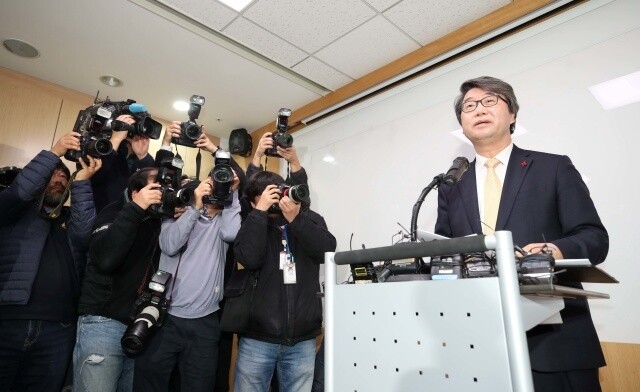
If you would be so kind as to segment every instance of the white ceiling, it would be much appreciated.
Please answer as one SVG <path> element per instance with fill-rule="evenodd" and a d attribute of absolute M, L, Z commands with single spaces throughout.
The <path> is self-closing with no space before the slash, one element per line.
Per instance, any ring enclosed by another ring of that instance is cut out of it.
<path fill-rule="evenodd" d="M 34 45 L 41 52 L 37 59 L 23 59 L 0 48 L 0 66 L 40 78 L 94 96 L 99 89 L 101 96 L 118 100 L 131 98 L 147 105 L 151 114 L 170 120 L 185 120 L 186 114 L 175 111 L 171 104 L 177 99 L 187 100 L 191 94 L 204 95 L 207 100 L 199 121 L 209 133 L 225 138 L 233 128 L 243 127 L 251 131 L 275 119 L 279 107 L 298 108 L 511 2 L 507 0 L 484 0 L 471 3 L 467 0 L 255 0 L 239 13 L 215 0 L 81 0 L 1 0 L 0 5 L 0 40 L 16 38 Z M 124 81 L 124 87 L 113 88 L 100 84 L 98 77 L 107 74 L 116 76 Z"/>

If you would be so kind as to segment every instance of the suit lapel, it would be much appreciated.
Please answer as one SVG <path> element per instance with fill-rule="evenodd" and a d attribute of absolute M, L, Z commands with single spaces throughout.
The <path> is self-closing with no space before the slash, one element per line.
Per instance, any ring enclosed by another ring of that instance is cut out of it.
<path fill-rule="evenodd" d="M 500 202 L 499 211 L 496 224 L 496 230 L 504 230 L 515 201 L 517 195 L 524 179 L 533 161 L 528 151 L 521 149 L 514 145 L 509 161 L 507 169 Z"/>
<path fill-rule="evenodd" d="M 478 201 L 475 167 L 476 161 L 475 159 L 470 165 L 468 170 L 457 185 L 457 188 L 460 193 L 464 208 L 470 225 L 474 233 L 478 234 L 482 234 L 482 227 L 481 229 Z"/>

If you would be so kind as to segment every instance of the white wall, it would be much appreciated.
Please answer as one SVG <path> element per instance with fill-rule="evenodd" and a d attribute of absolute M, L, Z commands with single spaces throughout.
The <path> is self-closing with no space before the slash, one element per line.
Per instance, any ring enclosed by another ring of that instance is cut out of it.
<path fill-rule="evenodd" d="M 569 155 L 587 182 L 597 208 L 610 236 L 610 255 L 601 267 L 620 280 L 620 285 L 588 284 L 586 289 L 611 293 L 611 300 L 591 300 L 593 315 L 601 340 L 640 343 L 640 314 L 637 303 L 640 296 L 640 270 L 635 259 L 635 241 L 639 240 L 640 205 L 637 201 L 638 177 L 636 170 L 636 153 L 640 135 L 640 102 L 606 112 L 588 91 L 589 86 L 640 70 L 640 0 L 592 0 L 559 16 L 445 66 L 411 82 L 311 126 L 294 136 L 302 161 L 309 174 L 313 208 L 323 214 L 338 242 L 338 250 L 349 250 L 349 236 L 353 233 L 353 248 L 391 245 L 392 235 L 400 230 L 397 221 L 409 229 L 412 208 L 421 191 L 434 176 L 446 170 L 455 156 L 474 157 L 472 146 L 451 133 L 459 128 L 452 106 L 460 84 L 467 79 L 487 74 L 504 79 L 514 86 L 521 107 L 514 143 L 524 148 Z M 424 200 L 419 219 L 419 227 L 432 231 L 436 218 L 437 196 L 435 190 Z M 335 156 L 336 162 L 331 164 L 321 161 L 326 152 Z"/>

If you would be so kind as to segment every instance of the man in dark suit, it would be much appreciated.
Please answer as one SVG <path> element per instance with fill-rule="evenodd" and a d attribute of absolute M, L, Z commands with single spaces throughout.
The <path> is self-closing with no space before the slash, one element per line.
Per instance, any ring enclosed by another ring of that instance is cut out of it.
<path fill-rule="evenodd" d="M 594 265 L 603 262 L 608 252 L 608 235 L 598 215 L 586 185 L 568 157 L 520 149 L 511 140 L 519 107 L 512 87 L 503 81 L 490 77 L 481 77 L 463 82 L 455 105 L 456 114 L 466 136 L 472 143 L 477 155 L 466 174 L 455 187 L 443 187 L 439 189 L 438 212 L 435 232 L 450 237 L 459 237 L 474 234 L 491 234 L 495 229 L 512 231 L 514 243 L 530 253 L 550 251 L 555 259 L 588 258 Z M 564 323 L 538 326 L 527 332 L 535 391 L 600 391 L 598 368 L 605 365 L 604 358 L 586 300 L 565 299 L 565 307 L 560 313 Z M 559 284 L 574 287 L 581 287 L 580 283 L 564 281 L 559 273 Z"/>

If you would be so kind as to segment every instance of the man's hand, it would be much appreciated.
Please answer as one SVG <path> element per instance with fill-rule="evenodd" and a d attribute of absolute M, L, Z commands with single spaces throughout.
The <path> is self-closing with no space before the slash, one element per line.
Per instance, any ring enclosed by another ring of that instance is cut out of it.
<path fill-rule="evenodd" d="M 122 130 L 118 131 L 113 131 L 110 140 L 112 144 L 114 151 L 117 151 L 122 141 L 126 139 L 128 135 L 128 130 Z M 135 119 L 130 115 L 121 115 L 116 118 L 116 120 L 131 125 L 135 124 Z"/>
<path fill-rule="evenodd" d="M 273 147 L 273 140 L 271 131 L 263 134 L 259 142 L 254 155 L 252 162 L 254 166 L 260 167 L 261 163 L 260 160 L 265 154 L 266 150 Z"/>
<path fill-rule="evenodd" d="M 53 146 L 50 151 L 57 155 L 58 157 L 62 157 L 68 150 L 73 150 L 80 151 L 80 133 L 73 131 L 62 136 Z"/>
<path fill-rule="evenodd" d="M 235 171 L 235 170 L 232 169 L 234 176 L 231 185 L 231 189 L 235 191 L 236 190 L 238 189 L 240 184 L 240 180 Z"/>
<path fill-rule="evenodd" d="M 552 256 L 555 260 L 564 259 L 564 257 L 561 251 L 555 244 L 551 243 L 532 243 L 527 245 L 523 249 L 524 251 L 530 253 L 541 253 L 543 250 L 547 252 L 551 251 Z"/>
<path fill-rule="evenodd" d="M 194 199 L 193 204 L 194 208 L 199 209 L 203 208 L 203 197 L 206 196 L 211 195 L 213 186 L 211 178 L 207 178 L 207 179 L 203 181 L 195 188 L 194 193 Z"/>
<path fill-rule="evenodd" d="M 160 189 L 160 185 L 156 183 L 150 183 L 139 191 L 132 191 L 132 201 L 136 204 L 142 209 L 147 210 L 151 205 L 156 204 L 160 204 L 161 202 L 162 193 Z"/>
<path fill-rule="evenodd" d="M 174 211 L 174 219 L 176 219 L 176 220 L 186 211 L 187 207 L 176 207 Z"/>
<path fill-rule="evenodd" d="M 300 211 L 301 205 L 294 202 L 290 197 L 286 196 L 279 201 L 279 206 L 285 219 L 290 223 L 296 218 Z"/>
<path fill-rule="evenodd" d="M 149 146 L 150 142 L 148 138 L 142 136 L 136 135 L 131 141 L 131 146 L 134 153 L 139 160 L 145 158 L 148 154 Z"/>
<path fill-rule="evenodd" d="M 91 178 L 102 166 L 102 162 L 100 158 L 95 158 L 87 155 L 86 160 L 87 158 L 89 162 L 88 166 L 82 157 L 78 161 L 82 169 L 78 171 L 75 177 L 75 180 L 87 180 Z"/>
<path fill-rule="evenodd" d="M 166 127 L 165 132 L 163 137 L 162 146 L 168 147 L 170 146 L 172 142 L 172 138 L 176 138 L 180 137 L 181 133 L 180 121 L 174 121 Z"/>
<path fill-rule="evenodd" d="M 291 166 L 291 171 L 296 172 L 301 169 L 301 165 L 299 160 L 295 146 L 290 147 L 285 149 L 281 147 L 277 146 L 276 148 L 279 155 L 280 155 L 287 161 L 288 161 Z"/>
<path fill-rule="evenodd" d="M 196 147 L 200 148 L 201 150 L 210 152 L 212 154 L 216 152 L 218 148 L 209 138 L 203 131 L 199 137 L 195 142 Z"/>
<path fill-rule="evenodd" d="M 254 208 L 265 212 L 274 204 L 279 202 L 280 198 L 280 191 L 277 185 L 268 185 L 263 192 L 260 197 L 257 204 L 255 204 Z"/>

